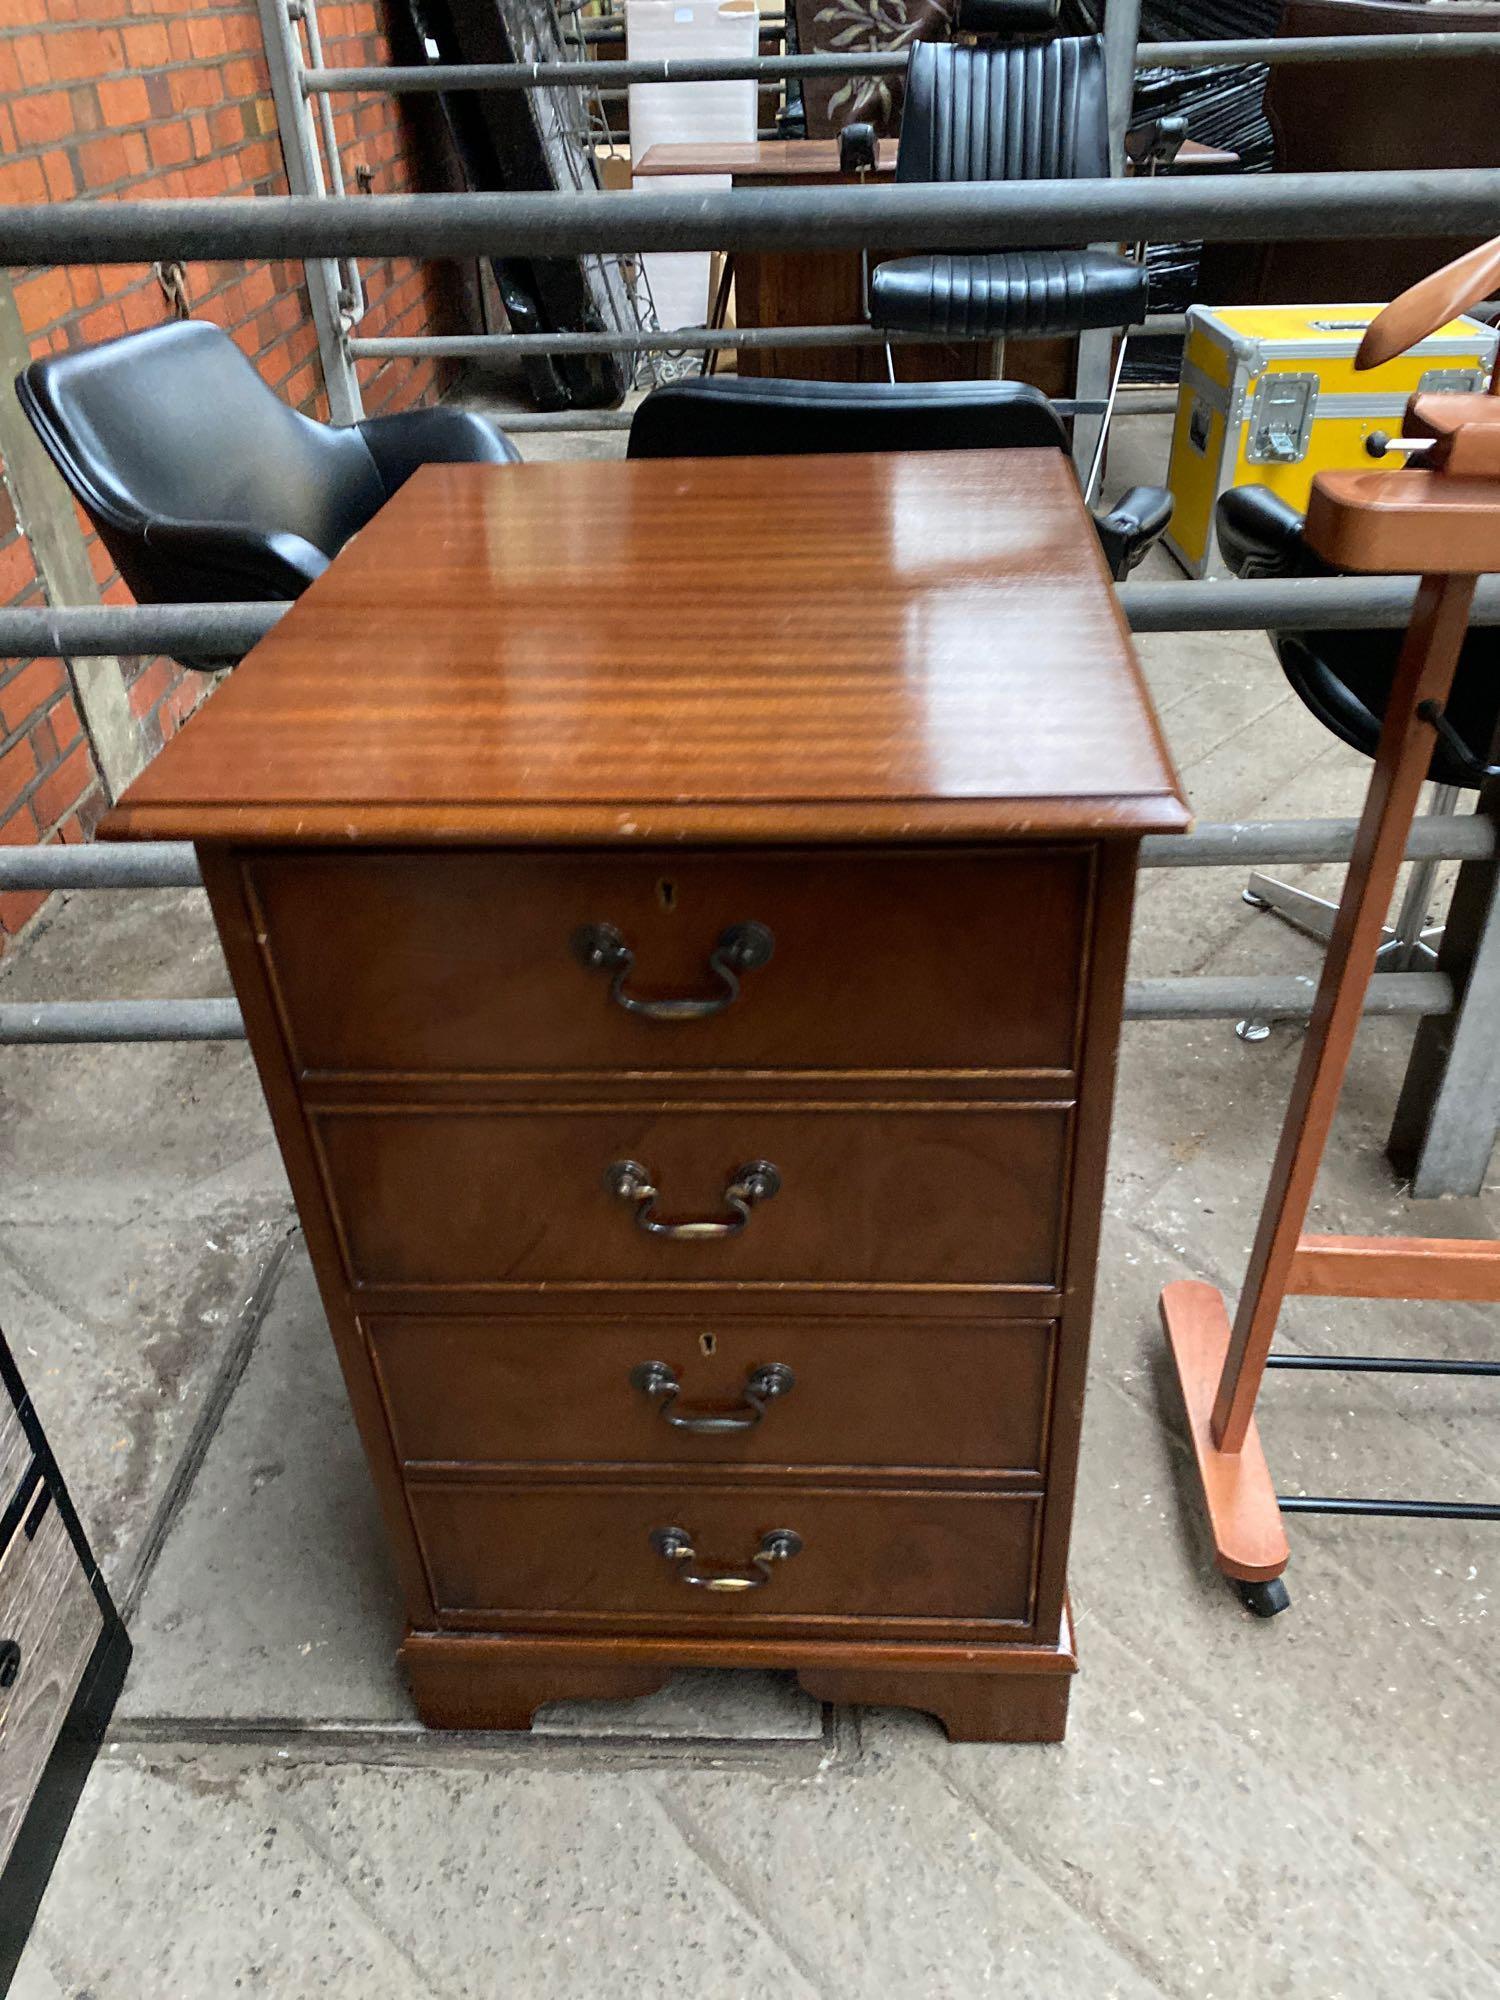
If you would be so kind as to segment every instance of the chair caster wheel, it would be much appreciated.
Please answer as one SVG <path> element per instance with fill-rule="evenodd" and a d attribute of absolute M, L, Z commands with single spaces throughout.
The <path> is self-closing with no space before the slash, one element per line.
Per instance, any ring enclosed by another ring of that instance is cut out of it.
<path fill-rule="evenodd" d="M 1264 911 L 1271 908 L 1269 901 L 1257 892 L 1247 887 L 1241 891 L 1242 901 L 1251 908 Z"/>
<path fill-rule="evenodd" d="M 1280 1576 L 1266 1581 L 1236 1581 L 1235 1588 L 1243 1604 L 1256 1616 L 1268 1620 L 1289 1608 L 1290 1598 L 1286 1585 Z"/>
<path fill-rule="evenodd" d="M 1234 1032 L 1238 1038 L 1247 1043 L 1254 1044 L 1263 1042 L 1270 1037 L 1271 1027 L 1269 1023 L 1252 1019 L 1244 1019 L 1236 1023 Z"/>

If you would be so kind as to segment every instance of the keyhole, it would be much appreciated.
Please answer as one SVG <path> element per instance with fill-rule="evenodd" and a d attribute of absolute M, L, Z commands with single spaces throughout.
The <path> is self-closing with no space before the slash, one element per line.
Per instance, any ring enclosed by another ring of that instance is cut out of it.
<path fill-rule="evenodd" d="M 657 889 L 658 899 L 663 910 L 670 912 L 675 908 L 677 897 L 676 884 L 670 879 L 664 878 L 658 882 Z"/>
<path fill-rule="evenodd" d="M 716 1336 L 711 1332 L 705 1332 L 700 1336 L 699 1343 L 700 1352 L 705 1357 L 712 1357 L 716 1351 Z"/>

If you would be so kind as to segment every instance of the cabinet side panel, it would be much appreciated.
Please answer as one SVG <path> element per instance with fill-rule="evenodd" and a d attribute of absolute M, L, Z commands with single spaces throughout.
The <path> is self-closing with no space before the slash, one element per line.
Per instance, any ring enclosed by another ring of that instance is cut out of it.
<path fill-rule="evenodd" d="M 1057 1644 L 1065 1615 L 1067 1557 L 1072 1520 L 1124 988 L 1139 843 L 1122 840 L 1099 849 L 1094 928 L 1086 976 L 1086 1006 L 1067 1237 L 1064 1249 L 1064 1290 L 1056 1366 L 1046 1499 L 1039 1552 L 1036 1622 L 1041 1642 Z"/>
<path fill-rule="evenodd" d="M 421 1629 L 435 1623 L 431 1590 L 414 1531 L 392 1441 L 368 1352 L 344 1285 L 335 1234 L 309 1139 L 295 1073 L 278 1020 L 242 882 L 245 857 L 235 850 L 203 843 L 196 847 L 201 871 L 311 1258 L 349 1399 L 379 1500 L 410 1623 Z"/>

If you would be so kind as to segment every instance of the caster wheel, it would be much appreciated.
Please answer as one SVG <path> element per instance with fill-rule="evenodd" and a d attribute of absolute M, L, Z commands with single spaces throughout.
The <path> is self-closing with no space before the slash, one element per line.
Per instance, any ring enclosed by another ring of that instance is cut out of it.
<path fill-rule="evenodd" d="M 1241 891 L 1242 901 L 1251 908 L 1264 911 L 1271 907 L 1268 901 L 1262 896 L 1250 888 Z"/>
<path fill-rule="evenodd" d="M 1237 1581 L 1235 1587 L 1243 1604 L 1259 1618 L 1270 1619 L 1289 1608 L 1290 1598 L 1285 1582 L 1278 1576 L 1265 1582 Z"/>
<path fill-rule="evenodd" d="M 1238 1038 L 1247 1043 L 1254 1044 L 1265 1042 L 1271 1035 L 1271 1026 L 1267 1022 L 1250 1019 L 1245 1019 L 1236 1023 L 1235 1033 Z"/>

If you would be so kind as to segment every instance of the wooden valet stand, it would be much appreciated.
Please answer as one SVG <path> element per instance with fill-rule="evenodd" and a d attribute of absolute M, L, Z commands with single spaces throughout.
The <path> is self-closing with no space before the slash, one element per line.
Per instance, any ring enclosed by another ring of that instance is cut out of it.
<path fill-rule="evenodd" d="M 1287 1607 L 1285 1512 L 1500 1519 L 1500 1504 L 1276 1497 L 1253 1413 L 1265 1370 L 1278 1365 L 1393 1373 L 1500 1374 L 1500 1361 L 1433 1361 L 1275 1354 L 1271 1344 L 1286 1295 L 1500 1302 L 1500 1242 L 1305 1235 L 1303 1228 L 1436 734 L 1465 759 L 1477 778 L 1500 773 L 1482 760 L 1491 747 L 1463 745 L 1444 712 L 1479 575 L 1500 569 L 1500 378 L 1488 394 L 1417 395 L 1409 404 L 1402 448 L 1422 453 L 1422 470 L 1325 473 L 1315 480 L 1305 528 L 1308 546 L 1341 570 L 1422 575 L 1400 658 L 1359 829 L 1233 1325 L 1220 1290 L 1202 1281 L 1176 1281 L 1161 1292 L 1160 1312 L 1180 1380 L 1218 1564 L 1253 1611 L 1268 1617 Z M 1500 285 L 1500 237 L 1427 278 L 1389 305 L 1369 327 L 1355 364 L 1358 369 L 1381 365 Z"/>

